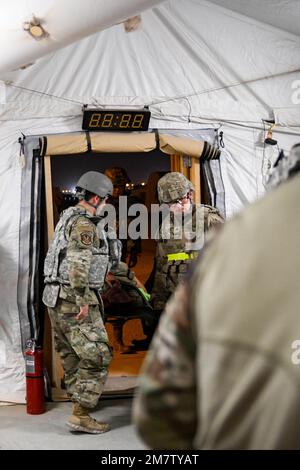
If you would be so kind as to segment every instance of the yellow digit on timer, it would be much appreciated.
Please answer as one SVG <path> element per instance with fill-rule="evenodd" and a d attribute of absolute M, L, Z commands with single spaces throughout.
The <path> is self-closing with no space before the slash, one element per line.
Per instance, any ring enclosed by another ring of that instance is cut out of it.
<path fill-rule="evenodd" d="M 140 128 L 142 126 L 143 118 L 144 120 L 144 115 L 142 114 L 139 114 L 135 115 L 132 125 L 132 128 Z"/>
<path fill-rule="evenodd" d="M 99 122 L 101 117 L 101 114 L 99 113 L 93 113 L 91 116 L 89 124 L 89 127 L 97 127 L 99 126 Z"/>
<path fill-rule="evenodd" d="M 112 114 L 105 114 L 102 122 L 102 127 L 111 127 L 113 118 L 114 115 Z"/>
<path fill-rule="evenodd" d="M 130 122 L 131 116 L 130 114 L 123 114 L 121 119 L 120 122 L 120 128 L 126 128 L 128 127 Z"/>

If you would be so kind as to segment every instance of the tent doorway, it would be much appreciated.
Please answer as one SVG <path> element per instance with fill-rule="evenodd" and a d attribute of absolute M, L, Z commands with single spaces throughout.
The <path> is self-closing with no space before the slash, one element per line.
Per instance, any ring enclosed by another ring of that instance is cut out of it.
<path fill-rule="evenodd" d="M 71 191 L 82 173 L 89 170 L 95 170 L 102 171 L 111 166 L 122 166 L 127 170 L 131 178 L 140 183 L 147 183 L 134 188 L 140 192 L 140 196 L 148 207 L 155 201 L 155 189 L 159 175 L 169 171 L 180 171 L 195 184 L 195 201 L 200 203 L 200 158 L 209 156 L 212 158 L 220 152 L 206 142 L 164 134 L 160 134 L 156 131 L 151 133 L 138 133 L 122 135 L 114 134 L 92 133 L 87 135 L 87 133 L 51 135 L 41 138 L 40 153 L 43 158 L 45 189 L 45 210 L 47 215 L 45 228 L 46 248 L 52 237 L 58 214 L 55 204 L 55 188 L 63 183 L 64 190 Z M 114 362 L 110 368 L 110 375 L 107 383 L 108 393 L 121 393 L 126 389 L 133 389 L 145 352 L 139 352 L 133 360 L 134 354 L 115 355 Z M 59 359 L 54 350 L 50 323 L 46 314 L 44 341 L 47 365 L 51 373 L 52 382 L 56 388 L 60 389 L 62 382 L 62 370 Z M 136 275 L 144 282 L 151 272 L 155 246 L 154 242 L 146 240 L 135 268 Z M 125 324 L 123 333 L 125 342 L 135 339 L 143 338 L 140 320 L 130 320 Z M 108 332 L 113 342 L 114 334 L 113 325 L 107 325 Z M 151 182 L 152 175 L 152 196 L 145 190 L 146 185 Z M 139 178 L 130 174 L 132 170 L 141 172 Z M 70 193 L 64 193 L 64 199 L 71 197 Z M 74 166 L 77 170 L 74 175 Z"/>
<path fill-rule="evenodd" d="M 20 164 L 22 164 L 21 185 L 21 203 L 19 226 L 19 259 L 17 283 L 17 305 L 18 311 L 20 351 L 24 351 L 28 338 L 36 338 L 40 344 L 44 344 L 47 370 L 51 376 L 52 384 L 59 389 L 61 385 L 61 371 L 54 351 L 50 324 L 42 302 L 43 282 L 43 262 L 48 245 L 53 235 L 55 220 L 53 196 L 53 164 L 55 156 L 64 160 L 69 157 L 85 158 L 84 162 L 93 161 L 93 156 L 99 154 L 99 159 L 106 153 L 111 160 L 112 154 L 118 154 L 119 158 L 127 154 L 140 154 L 141 166 L 143 161 L 158 151 L 158 157 L 168 163 L 167 169 L 183 172 L 193 183 L 196 189 L 195 200 L 200 202 L 200 162 L 208 163 L 219 158 L 220 150 L 214 146 L 216 133 L 214 129 L 205 129 L 186 134 L 180 130 L 143 132 L 125 133 L 90 133 L 80 132 L 20 137 Z M 136 381 L 136 375 L 122 377 L 119 373 L 117 382 L 107 385 L 112 389 L 123 392 L 126 381 L 126 388 L 134 388 Z M 128 365 L 132 364 L 132 356 L 128 356 Z M 128 377 L 132 386 L 128 386 Z M 83 170 L 89 169 L 85 164 Z M 21 362 L 23 372 L 23 356 Z"/>
<path fill-rule="evenodd" d="M 44 228 L 47 235 L 46 247 L 50 240 L 50 235 L 58 221 L 61 212 L 68 207 L 76 204 L 74 189 L 79 178 L 84 172 L 93 170 L 102 172 L 111 167 L 123 167 L 130 180 L 126 194 L 136 202 L 143 203 L 149 211 L 152 204 L 157 204 L 156 186 L 158 179 L 176 165 L 180 171 L 180 157 L 170 156 L 157 149 L 147 153 L 98 154 L 94 153 L 45 156 L 45 184 L 46 188 L 45 211 L 47 215 L 47 223 Z M 108 321 L 105 325 L 108 332 L 110 343 L 114 349 L 114 355 L 111 365 L 106 393 L 124 392 L 124 388 L 130 388 L 134 378 L 138 376 L 146 351 L 134 350 L 129 354 L 120 350 L 116 336 L 116 325 Z M 149 233 L 149 238 L 141 241 L 135 264 L 131 268 L 141 283 L 145 284 L 152 270 L 155 253 L 155 241 L 151 239 Z M 63 381 L 63 372 L 58 355 L 54 351 L 53 337 L 49 320 L 46 314 L 44 343 L 45 343 L 47 369 L 51 370 L 52 382 L 57 390 L 64 386 Z M 132 340 L 144 338 L 140 319 L 133 319 L 126 322 L 122 330 L 123 344 L 128 348 Z M 131 255 L 130 251 L 124 261 L 130 265 Z M 64 396 L 63 391 L 59 391 L 59 396 Z"/>
<path fill-rule="evenodd" d="M 74 188 L 79 178 L 84 172 L 93 170 L 103 173 L 108 169 L 114 167 L 118 167 L 124 169 L 128 177 L 128 181 L 124 190 L 124 194 L 129 197 L 132 203 L 139 203 L 143 204 L 150 210 L 151 204 L 158 203 L 156 192 L 156 186 L 158 179 L 171 169 L 170 157 L 159 150 L 154 150 L 148 153 L 103 154 L 63 155 L 51 156 L 51 171 L 52 193 L 54 226 L 57 223 L 59 216 L 63 209 L 75 204 Z M 142 243 L 141 249 L 137 254 L 137 264 L 132 258 L 130 250 L 125 253 L 123 261 L 134 267 L 137 275 L 143 283 L 147 280 L 147 271 L 149 271 L 149 259 L 145 256 L 150 247 L 150 243 Z"/>

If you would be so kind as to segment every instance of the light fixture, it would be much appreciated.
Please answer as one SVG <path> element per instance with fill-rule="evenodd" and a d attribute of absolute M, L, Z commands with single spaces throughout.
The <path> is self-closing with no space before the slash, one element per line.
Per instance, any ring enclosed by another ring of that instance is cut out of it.
<path fill-rule="evenodd" d="M 31 20 L 28 22 L 24 22 L 23 25 L 23 29 L 29 33 L 35 40 L 39 41 L 39 40 L 47 38 L 50 34 L 43 28 L 42 24 L 42 20 L 41 20 L 33 15 Z"/>
<path fill-rule="evenodd" d="M 141 29 L 142 27 L 142 22 L 140 14 L 135 16 L 131 17 L 126 20 L 123 22 L 124 28 L 127 33 L 129 32 L 133 32 Z"/>
<path fill-rule="evenodd" d="M 273 135 L 272 130 L 275 126 L 275 124 L 272 124 L 268 130 L 265 138 L 264 143 L 270 145 L 277 145 L 277 140 L 273 139 L 272 136 Z"/>

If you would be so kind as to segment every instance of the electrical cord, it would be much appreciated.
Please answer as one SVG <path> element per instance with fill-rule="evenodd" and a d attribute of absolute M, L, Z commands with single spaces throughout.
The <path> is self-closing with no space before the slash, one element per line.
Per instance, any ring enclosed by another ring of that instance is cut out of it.
<path fill-rule="evenodd" d="M 67 101 L 65 102 L 70 102 L 78 104 L 80 104 L 82 107 L 85 103 L 74 100 L 71 99 L 58 96 L 36 90 L 35 90 L 17 85 L 12 84 L 10 83 L 6 83 L 6 87 L 7 86 L 25 91 L 41 95 L 46 96 L 60 100 Z"/>

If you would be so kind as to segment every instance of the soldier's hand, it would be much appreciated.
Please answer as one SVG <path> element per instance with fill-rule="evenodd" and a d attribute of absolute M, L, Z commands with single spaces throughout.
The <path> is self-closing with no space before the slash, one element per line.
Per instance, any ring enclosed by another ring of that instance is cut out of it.
<path fill-rule="evenodd" d="M 74 318 L 79 321 L 84 319 L 88 316 L 89 310 L 89 305 L 84 305 L 80 307 L 80 311 L 76 317 Z"/>
<path fill-rule="evenodd" d="M 108 282 L 112 282 L 116 280 L 116 279 L 113 273 L 109 272 L 108 273 L 106 277 L 106 279 Z"/>

